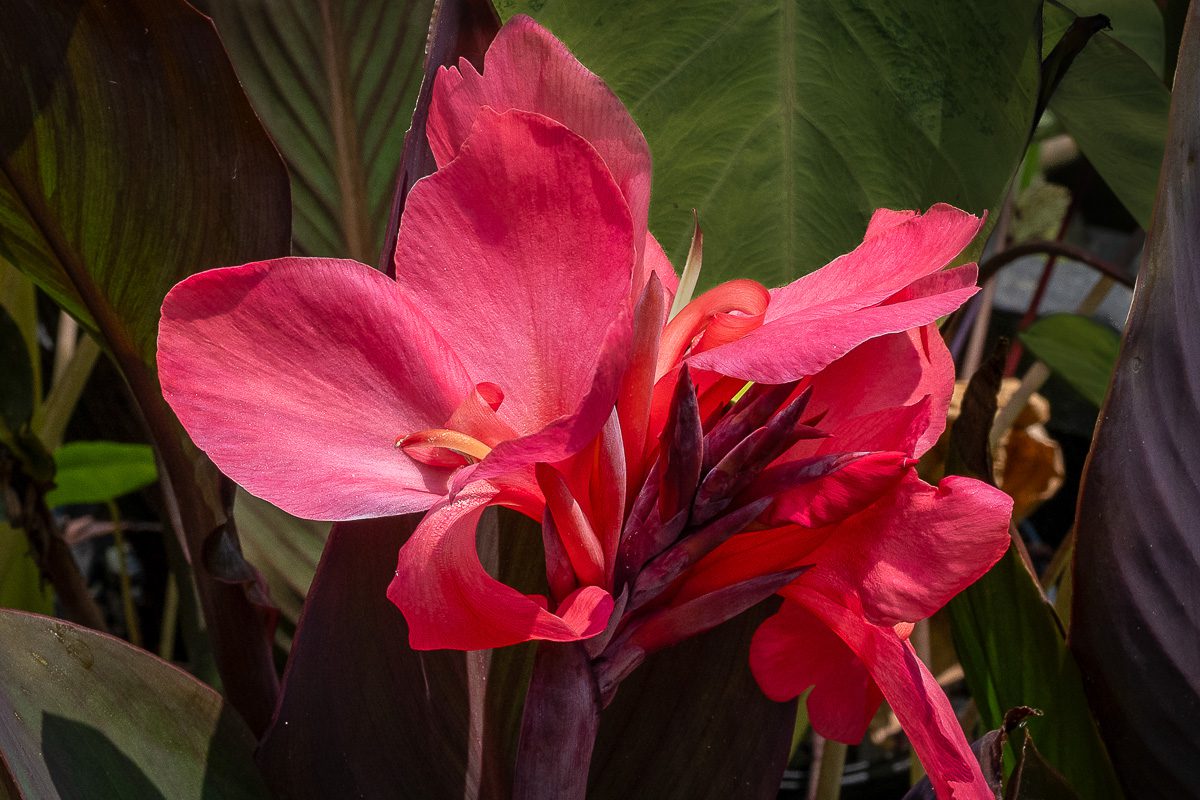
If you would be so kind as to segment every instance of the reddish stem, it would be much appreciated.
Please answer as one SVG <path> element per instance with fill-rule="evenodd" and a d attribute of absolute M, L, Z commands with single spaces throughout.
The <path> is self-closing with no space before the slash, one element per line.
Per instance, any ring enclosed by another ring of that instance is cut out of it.
<path fill-rule="evenodd" d="M 600 700 L 598 688 L 585 650 L 580 644 L 543 641 L 538 646 L 523 715 L 515 769 L 513 800 L 583 800 L 586 796 L 589 767 L 600 718 Z"/>

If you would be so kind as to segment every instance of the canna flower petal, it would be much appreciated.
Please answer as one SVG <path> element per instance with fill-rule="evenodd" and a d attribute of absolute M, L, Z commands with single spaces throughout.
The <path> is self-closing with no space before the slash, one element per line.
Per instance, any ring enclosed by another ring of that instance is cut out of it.
<path fill-rule="evenodd" d="M 922 482 L 910 466 L 888 492 L 889 464 L 895 464 L 887 453 L 865 460 L 866 473 L 852 484 L 831 485 L 831 502 L 840 510 L 847 501 L 837 499 L 836 492 L 855 491 L 875 502 L 834 525 L 815 529 L 787 526 L 746 533 L 727 541 L 699 563 L 679 588 L 673 602 L 680 602 L 760 574 L 775 573 L 809 563 L 814 566 L 796 581 L 836 597 L 853 597 L 872 623 L 886 625 L 925 619 L 987 571 L 1004 553 L 1009 543 L 1008 524 L 1013 500 L 999 490 L 975 480 L 951 476 L 935 487 Z M 825 512 L 822 503 L 814 511 Z M 784 501 L 785 514 L 790 501 Z"/>
<path fill-rule="evenodd" d="M 466 372 L 450 348 L 389 279 L 367 266 L 345 260 L 286 258 L 199 273 L 176 285 L 164 299 L 158 342 L 158 367 L 164 395 L 194 441 L 224 473 L 253 493 L 300 517 L 335 520 L 394 515 L 427 509 L 445 492 L 447 472 L 418 463 L 394 447 L 397 433 L 441 426 L 472 388 Z"/>
<path fill-rule="evenodd" d="M 816 565 L 798 580 L 833 597 L 853 596 L 861 603 L 865 617 L 874 624 L 888 625 L 925 619 L 985 573 L 1003 555 L 1010 543 L 1009 528 L 1013 500 L 995 487 L 970 479 L 954 476 L 943 479 L 937 487 L 929 486 L 910 469 L 896 490 L 864 512 L 850 518 L 820 546 L 805 557 Z"/>
<path fill-rule="evenodd" d="M 498 499 L 498 490 L 485 482 L 475 482 L 454 497 L 431 508 L 400 552 L 395 577 L 388 588 L 388 597 L 404 615 L 409 628 L 410 645 L 416 650 L 443 649 L 473 650 L 500 647 L 537 639 L 561 642 L 581 640 L 602 633 L 613 610 L 613 598 L 598 586 L 584 586 L 565 597 L 554 614 L 546 608 L 546 598 L 523 594 L 491 577 L 483 568 L 476 549 L 476 529 L 485 507 Z"/>
<path fill-rule="evenodd" d="M 987 784 L 944 692 L 908 643 L 892 627 L 872 625 L 855 611 L 810 588 L 785 589 L 785 606 L 755 632 L 750 653 L 752 671 L 765 693 L 777 702 L 793 698 L 810 685 L 815 685 L 807 704 L 814 729 L 831 738 L 857 744 L 882 696 L 887 699 L 932 781 L 938 797 L 944 800 L 993 800 L 994 796 Z M 869 685 L 863 686 L 863 667 L 870 676 Z M 836 634 L 836 638 L 818 631 L 819 626 Z"/>
<path fill-rule="evenodd" d="M 984 221 L 948 205 L 936 205 L 924 214 L 910 216 L 896 211 L 880 216 L 856 250 L 780 289 L 773 290 L 761 326 L 739 339 L 690 357 L 693 366 L 744 379 L 770 383 L 783 383 L 814 374 L 869 339 L 927 325 L 958 307 L 976 291 L 977 267 L 970 265 L 939 273 L 976 236 Z"/>
<path fill-rule="evenodd" d="M 596 151 L 581 137 L 546 117 L 522 111 L 495 112 L 484 108 L 455 159 L 415 186 L 407 201 L 397 246 L 397 283 L 456 353 L 474 383 L 493 383 L 502 389 L 505 397 L 494 413 L 511 429 L 526 436 L 549 429 L 523 450 L 514 440 L 497 447 L 494 460 L 507 459 L 508 468 L 535 460 L 557 461 L 592 439 L 609 415 L 628 356 L 632 324 L 627 306 L 634 256 L 631 219 L 622 195 Z"/>
<path fill-rule="evenodd" d="M 599 77 L 585 68 L 558 39 L 527 16 L 516 15 L 501 29 L 485 54 L 482 75 L 464 58 L 457 67 L 440 68 L 434 87 L 427 127 L 429 141 L 439 168 L 453 160 L 471 133 L 473 122 L 485 107 L 498 112 L 517 109 L 542 115 L 565 126 L 589 142 L 600 155 L 621 190 L 631 213 L 639 266 L 644 251 L 656 250 L 646 258 L 648 266 L 657 266 L 662 252 L 646 231 L 651 181 L 651 157 L 645 138 L 622 102 Z M 649 273 L 636 274 L 633 286 L 639 291 Z M 659 280 L 668 281 L 663 272 Z"/>

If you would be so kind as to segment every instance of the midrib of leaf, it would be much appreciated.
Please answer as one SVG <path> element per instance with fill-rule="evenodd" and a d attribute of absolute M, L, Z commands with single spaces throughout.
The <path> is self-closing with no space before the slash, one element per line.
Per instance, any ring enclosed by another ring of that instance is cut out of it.
<path fill-rule="evenodd" d="M 319 0 L 323 41 L 323 61 L 330 94 L 330 124 L 335 153 L 335 168 L 341 201 L 339 211 L 343 237 L 349 257 L 369 264 L 375 255 L 370 252 L 373 240 L 365 173 L 353 103 L 347 78 L 347 50 L 329 0 Z"/>
<path fill-rule="evenodd" d="M 781 2 L 780 63 L 780 108 L 781 158 L 782 162 L 781 173 L 784 185 L 786 218 L 784 222 L 787 259 L 791 264 L 788 279 L 795 277 L 796 244 L 795 237 L 796 203 L 794 153 L 794 130 L 796 71 L 795 60 L 796 34 L 795 5 L 788 0 Z"/>

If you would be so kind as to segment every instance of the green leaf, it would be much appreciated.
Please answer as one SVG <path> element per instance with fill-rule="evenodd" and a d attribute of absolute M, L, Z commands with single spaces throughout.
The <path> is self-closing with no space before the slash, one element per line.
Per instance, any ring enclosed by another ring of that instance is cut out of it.
<path fill-rule="evenodd" d="M 34 375 L 24 336 L 20 327 L 6 309 L 0 306 L 0 442 L 11 439 L 16 431 L 30 423 L 34 410 Z"/>
<path fill-rule="evenodd" d="M 1107 326 L 1082 315 L 1063 313 L 1050 315 L 1039 319 L 1020 335 L 1020 339 L 1033 355 L 1042 361 L 1097 407 L 1102 404 L 1109 385 L 1120 344 L 1120 335 Z"/>
<path fill-rule="evenodd" d="M 353 3 L 310 0 L 211 0 L 209 7 L 243 84 L 286 158 L 292 173 L 294 244 L 301 254 L 350 257 L 369 264 L 375 262 L 384 233 L 405 133 L 421 81 L 425 38 L 433 5 L 432 0 L 363 0 Z"/>
<path fill-rule="evenodd" d="M 1009 709 L 1026 705 L 1041 710 L 1045 715 L 1029 721 L 1029 729 L 1041 744 L 1047 760 L 1066 776 L 1081 796 L 1094 800 L 1117 800 L 1122 796 L 1084 693 L 1082 674 L 1068 650 L 1064 628 L 1021 555 L 1019 538 L 1014 537 L 1014 543 L 991 571 L 948 603 L 955 645 L 972 696 L 985 728 L 1001 728 Z M 991 482 L 992 459 L 988 451 L 988 435 L 995 415 L 1004 359 L 1004 348 L 999 348 L 973 376 L 964 395 L 961 412 L 952 429 L 947 470 Z"/>
<path fill-rule="evenodd" d="M 923 208 L 942 200 L 977 213 L 995 206 L 1024 153 L 1037 92 L 1040 44 L 1035 37 L 1040 1 L 943 0 L 917 3 L 901 0 L 796 4 L 790 0 L 732 3 L 727 0 L 683 0 L 671 3 L 601 0 L 505 0 L 497 4 L 503 14 L 530 13 L 566 42 L 585 65 L 605 79 L 626 103 L 646 134 L 656 161 L 650 225 L 677 267 L 682 266 L 692 232 L 691 208 L 697 208 L 705 234 L 704 285 L 735 277 L 752 277 L 774 287 L 806 273 L 856 246 L 875 207 Z"/>
<path fill-rule="evenodd" d="M 79 441 L 65 444 L 54 452 L 56 471 L 55 479 L 56 487 L 46 495 L 46 502 L 51 508 L 69 505 L 106 503 L 155 483 L 158 477 L 153 449 L 150 445 L 95 441 L 89 442 Z"/>
<path fill-rule="evenodd" d="M 1122 782 L 1131 797 L 1182 797 L 1194 795 L 1200 783 L 1200 765 L 1192 732 L 1200 710 L 1200 666 L 1194 646 L 1200 638 L 1200 608 L 1195 603 L 1200 483 L 1196 478 L 1195 442 L 1200 441 L 1200 344 L 1193 312 L 1200 300 L 1200 70 L 1200 6 L 1191 5 L 1180 54 L 1157 204 L 1113 381 L 1099 419 L 1079 498 L 1072 609 L 1071 647 L 1087 677 L 1087 690 Z"/>
<path fill-rule="evenodd" d="M 1137 54 L 1112 36 L 1098 32 L 1077 56 L 1051 98 L 1049 108 L 1076 141 L 1082 152 L 1140 225 L 1149 228 L 1165 135 L 1170 94 L 1152 67 Z M 1065 28 L 1071 21 L 1071 12 L 1046 4 L 1047 30 Z"/>
<path fill-rule="evenodd" d="M 1082 674 L 1068 651 L 1062 625 L 1016 550 L 1012 548 L 984 577 L 953 600 L 948 606 L 952 617 L 955 643 L 971 693 L 986 728 L 1000 727 L 1007 709 L 1024 704 L 1041 710 L 1045 715 L 1028 721 L 1029 730 L 1039 742 L 1047 760 L 1063 773 L 1080 796 L 1100 800 L 1122 796 L 1084 694 Z"/>
<path fill-rule="evenodd" d="M 21 798 L 84 800 L 101 797 L 128 800 L 206 800 L 210 798 L 236 800 L 268 797 L 251 759 L 255 743 L 247 728 L 216 692 L 175 667 L 120 640 L 63 621 L 14 611 L 0 611 L 0 754 Z"/>
<path fill-rule="evenodd" d="M 51 614 L 54 609 L 54 594 L 49 584 L 43 581 L 36 564 L 30 554 L 28 542 L 24 532 L 14 529 L 6 522 L 0 520 L 0 608 L 9 608 L 45 614 Z"/>

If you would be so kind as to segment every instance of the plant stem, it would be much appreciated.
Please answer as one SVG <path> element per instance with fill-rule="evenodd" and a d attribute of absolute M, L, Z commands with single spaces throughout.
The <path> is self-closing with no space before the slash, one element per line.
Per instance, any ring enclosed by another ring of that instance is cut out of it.
<path fill-rule="evenodd" d="M 811 779 L 808 794 L 808 800 L 837 800 L 840 795 L 847 751 L 847 744 L 827 739 L 814 733 L 814 760 L 818 766 Z"/>
<path fill-rule="evenodd" d="M 585 649 L 577 643 L 558 643 L 543 641 L 538 646 L 523 715 L 515 770 L 513 800 L 583 800 L 586 795 L 589 767 L 599 723 L 600 708 L 599 693 Z"/>
<path fill-rule="evenodd" d="M 159 656 L 165 660 L 173 660 L 175 637 L 179 606 L 179 591 L 177 582 L 174 574 L 168 574 L 167 579 L 159 641 Z"/>
<path fill-rule="evenodd" d="M 115 501 L 111 500 L 107 504 L 110 519 L 113 525 L 114 545 L 117 553 L 119 570 L 119 584 L 127 636 L 129 641 L 136 646 L 142 647 L 142 640 L 137 613 L 133 599 L 125 537 L 121 529 L 121 521 L 118 507 Z"/>

